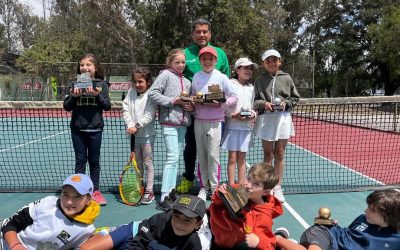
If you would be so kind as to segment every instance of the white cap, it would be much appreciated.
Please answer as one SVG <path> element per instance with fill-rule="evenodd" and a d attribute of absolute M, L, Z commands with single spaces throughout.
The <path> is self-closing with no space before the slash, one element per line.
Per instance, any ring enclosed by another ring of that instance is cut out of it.
<path fill-rule="evenodd" d="M 270 50 L 266 50 L 262 55 L 262 61 L 263 61 L 269 57 L 272 56 L 279 58 L 281 58 L 281 56 L 279 52 L 277 50 L 273 49 L 268 49 Z"/>
<path fill-rule="evenodd" d="M 252 62 L 250 59 L 246 58 L 240 58 L 235 62 L 234 67 L 234 69 L 236 69 L 241 66 L 247 66 L 252 65 L 254 70 L 258 68 L 258 65 Z"/>

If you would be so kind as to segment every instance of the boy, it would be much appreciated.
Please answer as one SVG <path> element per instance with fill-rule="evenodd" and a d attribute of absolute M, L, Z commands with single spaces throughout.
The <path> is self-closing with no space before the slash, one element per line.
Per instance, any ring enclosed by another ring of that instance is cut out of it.
<path fill-rule="evenodd" d="M 352 222 L 348 228 L 343 228 L 337 225 L 330 228 L 323 226 L 315 225 L 307 229 L 301 237 L 299 245 L 279 235 L 276 236 L 277 246 L 287 250 L 303 250 L 307 249 L 314 250 L 345 250 L 349 249 L 354 250 L 374 250 L 383 249 L 388 250 L 400 249 L 400 189 L 392 189 L 390 190 L 381 190 L 372 192 L 367 198 L 366 202 L 368 206 L 364 214 L 360 215 Z"/>
<path fill-rule="evenodd" d="M 203 47 L 199 52 L 199 58 L 202 70 L 194 75 L 192 83 L 192 96 L 205 95 L 215 91 L 224 92 L 226 100 L 213 100 L 213 102 L 195 102 L 194 127 L 198 158 L 198 175 L 200 186 L 199 197 L 205 200 L 210 189 L 213 193 L 219 184 L 220 172 L 220 146 L 222 130 L 222 124 L 225 118 L 225 110 L 228 108 L 234 108 L 237 102 L 237 95 L 227 76 L 214 68 L 217 62 L 217 52 L 212 46 Z"/>
<path fill-rule="evenodd" d="M 275 186 L 278 181 L 278 176 L 274 173 L 274 169 L 271 165 L 264 163 L 259 163 L 252 166 L 245 181 L 244 186 L 249 193 L 249 199 L 247 205 L 243 209 L 240 217 L 233 219 L 230 217 L 229 213 L 219 195 L 218 191 L 226 193 L 226 184 L 222 184 L 213 195 L 211 204 L 209 208 L 210 216 L 210 224 L 216 247 L 229 248 L 243 247 L 247 249 L 252 248 L 256 249 L 275 250 L 275 237 L 271 227 L 273 223 L 272 219 L 283 214 L 282 206 L 279 200 L 270 194 L 270 190 Z M 238 184 L 232 187 L 238 187 Z"/>
<path fill-rule="evenodd" d="M 7 219 L 3 221 L 1 228 L 2 236 L 0 240 L 2 248 L 7 250 L 28 249 L 69 249 L 78 248 L 91 234 L 95 228 L 93 224 L 95 219 L 100 214 L 100 208 L 99 204 L 91 199 L 94 187 L 92 181 L 87 175 L 79 174 L 73 174 L 64 180 L 60 198 L 49 196 L 37 201 L 31 203 L 24 207 Z"/>
<path fill-rule="evenodd" d="M 178 197 L 174 203 L 172 209 L 163 213 L 156 214 L 149 219 L 139 222 L 131 222 L 130 224 L 122 225 L 108 234 L 96 234 L 85 242 L 82 246 L 80 250 L 94 250 L 123 249 L 196 249 L 202 250 L 202 246 L 197 231 L 203 223 L 202 219 L 205 215 L 206 209 L 206 205 L 204 201 L 197 197 L 189 194 L 185 194 Z M 203 249 L 208 249 L 209 247 L 203 245 Z"/>

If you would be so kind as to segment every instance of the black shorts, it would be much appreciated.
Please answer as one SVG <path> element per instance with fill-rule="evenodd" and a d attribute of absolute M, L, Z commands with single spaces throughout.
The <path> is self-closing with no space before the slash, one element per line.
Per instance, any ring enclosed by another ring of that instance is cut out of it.
<path fill-rule="evenodd" d="M 329 228 L 326 227 L 321 225 L 313 225 L 304 232 L 301 236 L 300 240 L 300 244 L 307 248 L 311 245 L 314 245 L 318 246 L 323 250 L 328 250 L 332 249 L 332 237 L 330 233 L 329 232 Z"/>

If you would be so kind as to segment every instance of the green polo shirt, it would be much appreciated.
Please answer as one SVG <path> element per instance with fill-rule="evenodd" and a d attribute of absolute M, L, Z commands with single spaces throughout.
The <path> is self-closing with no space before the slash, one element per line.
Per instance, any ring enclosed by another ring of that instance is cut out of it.
<path fill-rule="evenodd" d="M 184 49 L 184 52 L 186 56 L 186 66 L 184 70 L 184 73 L 185 77 L 192 81 L 194 74 L 202 70 L 198 55 L 200 48 L 198 45 L 193 45 Z M 210 44 L 207 45 L 212 47 L 216 50 L 217 54 L 217 63 L 215 67 L 215 68 L 223 73 L 228 76 L 229 79 L 230 75 L 230 68 L 227 56 L 224 51 L 220 48 L 213 46 Z"/>

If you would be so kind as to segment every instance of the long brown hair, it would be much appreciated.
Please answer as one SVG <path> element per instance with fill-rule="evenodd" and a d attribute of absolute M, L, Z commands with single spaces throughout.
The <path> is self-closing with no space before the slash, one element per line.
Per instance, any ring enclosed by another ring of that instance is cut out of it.
<path fill-rule="evenodd" d="M 95 78 L 104 80 L 104 72 L 102 67 L 99 61 L 96 57 L 96 56 L 90 53 L 88 53 L 79 58 L 77 68 L 77 74 L 81 74 L 80 69 L 80 62 L 84 59 L 89 58 L 90 61 L 94 64 L 95 68 Z"/>

